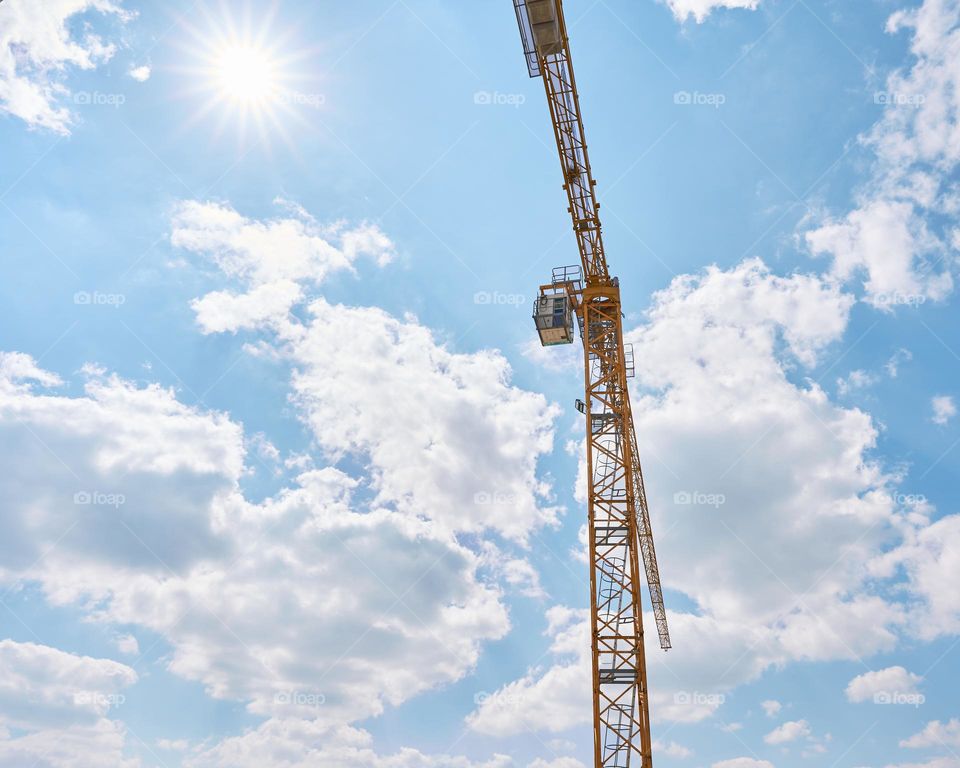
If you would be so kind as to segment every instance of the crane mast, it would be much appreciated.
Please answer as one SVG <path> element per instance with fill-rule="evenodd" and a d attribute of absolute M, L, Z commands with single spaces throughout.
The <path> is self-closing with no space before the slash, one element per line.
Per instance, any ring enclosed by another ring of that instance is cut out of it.
<path fill-rule="evenodd" d="M 576 406 L 585 415 L 588 492 L 588 539 L 590 560 L 592 675 L 595 767 L 604 768 L 650 768 L 652 763 L 649 708 L 639 567 L 642 560 L 661 648 L 669 649 L 670 641 L 627 383 L 634 370 L 632 346 L 624 344 L 619 280 L 609 274 L 603 243 L 597 198 L 590 164 L 561 0 L 513 0 L 530 76 L 543 79 L 581 264 L 554 269 L 551 282 L 542 286 L 534 307 L 534 320 L 544 346 L 573 343 L 575 318 L 583 344 L 585 396 Z"/>

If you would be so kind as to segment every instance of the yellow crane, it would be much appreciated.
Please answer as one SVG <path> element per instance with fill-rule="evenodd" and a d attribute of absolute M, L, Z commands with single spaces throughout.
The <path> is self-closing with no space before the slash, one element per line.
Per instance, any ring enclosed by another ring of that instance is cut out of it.
<path fill-rule="evenodd" d="M 601 768 L 649 768 L 652 764 L 649 705 L 640 586 L 640 563 L 642 559 L 661 648 L 671 647 L 627 384 L 634 371 L 633 346 L 624 344 L 619 280 L 610 275 L 603 247 L 599 209 L 588 153 L 561 0 L 513 0 L 529 74 L 543 80 L 580 256 L 580 265 L 554 268 L 551 282 L 541 286 L 534 307 L 534 320 L 543 346 L 573 343 L 576 319 L 584 349 L 585 396 L 576 406 L 586 417 L 586 454 L 588 474 L 588 539 L 590 560 L 592 673 L 595 767 Z"/>

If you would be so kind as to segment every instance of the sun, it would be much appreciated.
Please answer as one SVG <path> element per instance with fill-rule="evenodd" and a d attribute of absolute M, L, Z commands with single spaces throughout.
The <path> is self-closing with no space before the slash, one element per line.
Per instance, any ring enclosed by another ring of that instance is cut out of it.
<path fill-rule="evenodd" d="M 245 105 L 263 105 L 277 96 L 279 89 L 277 68 L 268 51 L 250 44 L 226 44 L 215 54 L 213 65 L 213 73 L 217 89 L 227 99 Z"/>
<path fill-rule="evenodd" d="M 229 135 L 235 136 L 239 147 L 251 148 L 253 142 L 268 147 L 275 137 L 294 147 L 291 137 L 293 131 L 312 130 L 318 122 L 324 103 L 324 74 L 312 61 L 318 47 L 303 47 L 295 27 L 278 27 L 276 23 L 277 6 L 268 2 L 255 5 L 237 0 L 199 0 L 197 13 L 184 22 L 184 33 L 176 43 L 183 55 L 174 68 L 182 77 L 182 97 L 192 102 L 190 112 L 180 124 L 184 132 L 201 127 L 217 142 Z"/>

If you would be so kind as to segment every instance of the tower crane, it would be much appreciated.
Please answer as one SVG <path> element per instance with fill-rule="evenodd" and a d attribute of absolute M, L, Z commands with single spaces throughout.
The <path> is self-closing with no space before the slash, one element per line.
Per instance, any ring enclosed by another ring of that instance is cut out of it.
<path fill-rule="evenodd" d="M 596 768 L 650 768 L 653 764 L 640 583 L 640 561 L 645 571 L 651 606 L 661 646 L 666 651 L 671 645 L 627 384 L 634 371 L 633 348 L 624 343 L 619 279 L 610 275 L 604 250 L 597 198 L 589 158 L 561 0 L 513 0 L 529 74 L 543 80 L 581 264 L 555 268 L 550 282 L 540 287 L 532 315 L 543 346 L 573 343 L 575 319 L 583 345 L 585 394 L 576 407 L 585 415 L 588 498 L 594 746 Z"/>

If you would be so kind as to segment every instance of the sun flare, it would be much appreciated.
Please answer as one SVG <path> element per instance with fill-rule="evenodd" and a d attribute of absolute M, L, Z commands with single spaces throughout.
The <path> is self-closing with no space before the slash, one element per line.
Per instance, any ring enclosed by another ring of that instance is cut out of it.
<path fill-rule="evenodd" d="M 263 103 L 275 95 L 278 87 L 275 65 L 266 51 L 249 45 L 228 45 L 217 53 L 214 69 L 217 87 L 224 96 L 234 101 L 249 104 Z"/>

